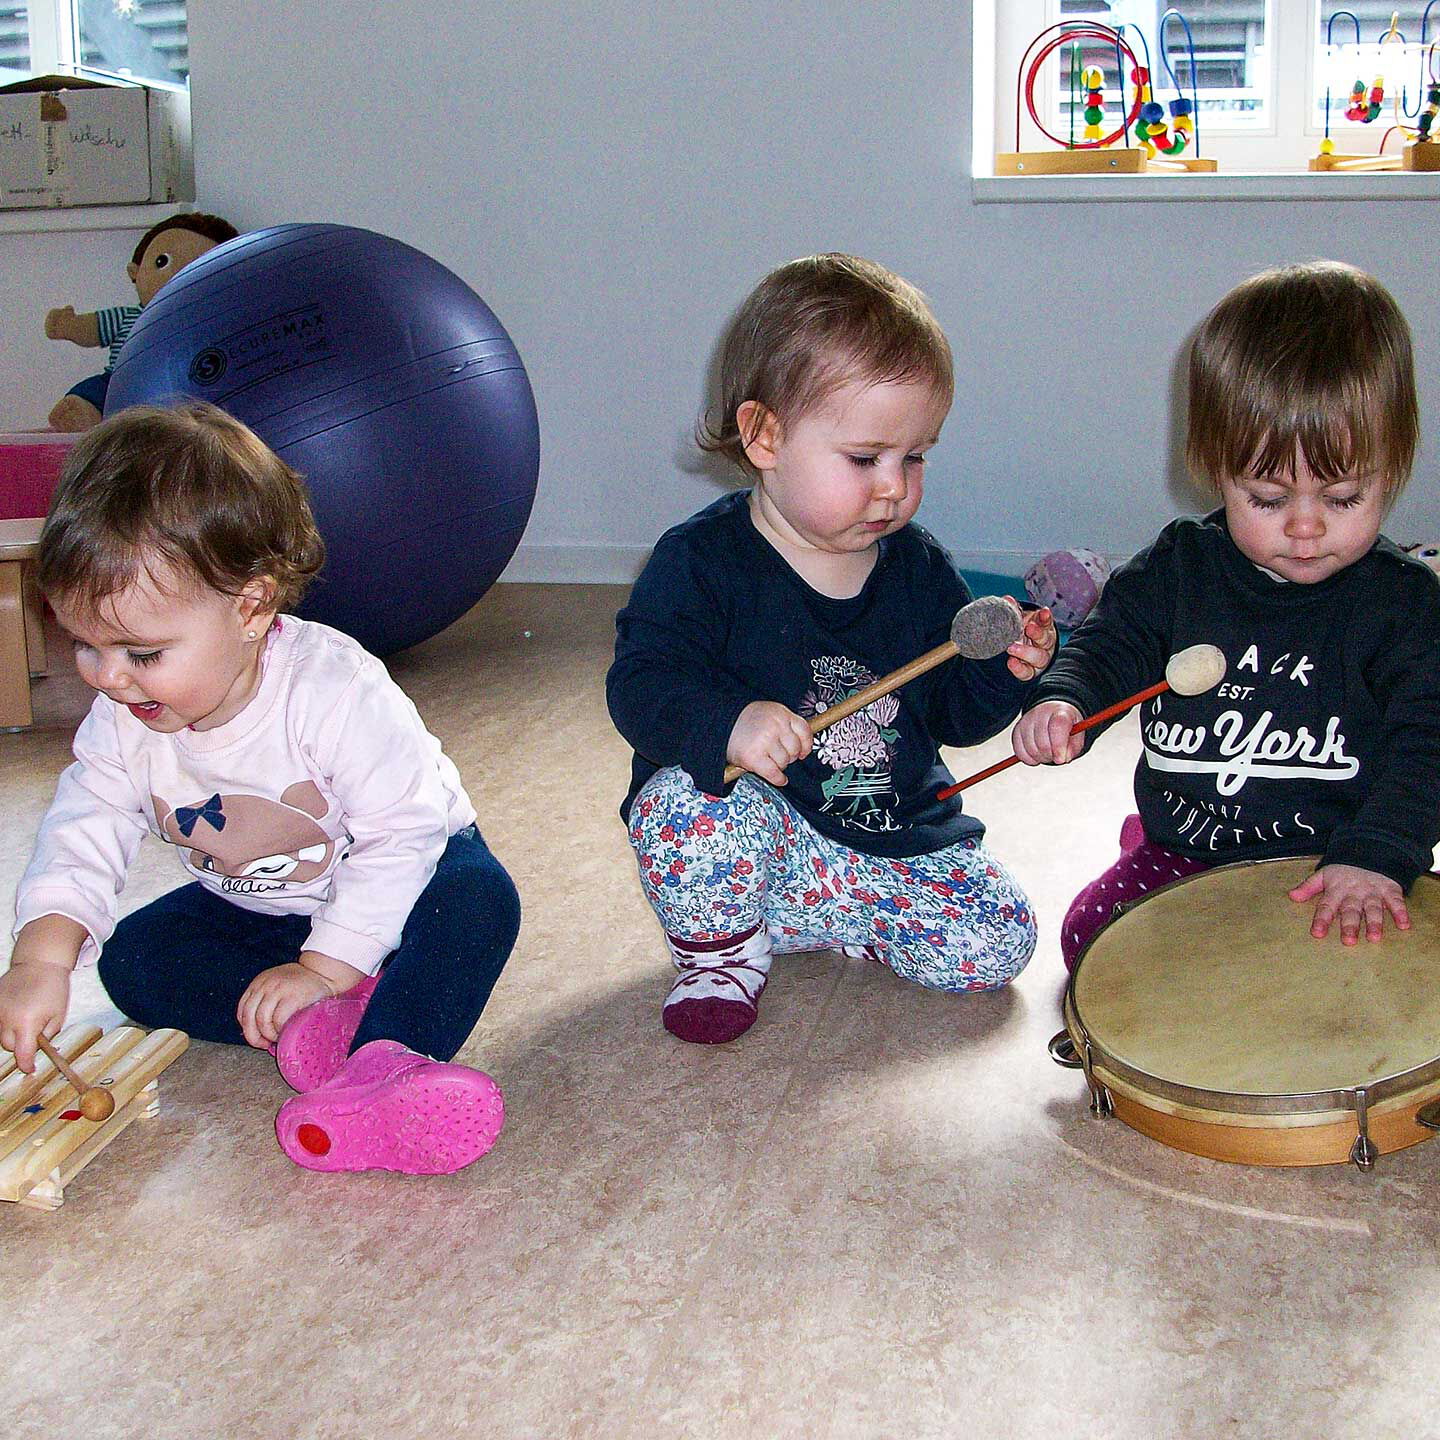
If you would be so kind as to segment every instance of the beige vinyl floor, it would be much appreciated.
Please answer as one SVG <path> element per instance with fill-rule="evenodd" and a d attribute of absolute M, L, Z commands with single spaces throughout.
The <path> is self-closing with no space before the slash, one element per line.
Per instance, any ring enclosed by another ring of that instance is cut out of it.
<path fill-rule="evenodd" d="M 456 1177 L 326 1176 L 296 1170 L 274 1145 L 271 1118 L 288 1091 L 266 1055 L 198 1043 L 161 1079 L 162 1115 L 132 1128 L 72 1183 L 58 1212 L 0 1206 L 0 1400 L 16 1440 L 108 1440 L 112 1437 L 372 1437 L 377 1440 L 753 1437 L 1267 1437 L 1432 1437 L 1440 1434 L 1435 1338 L 1440 1321 L 1440 1145 L 1383 1157 L 1375 1171 L 1241 1169 L 1182 1154 L 1086 1112 L 1082 1082 L 1047 1059 L 1062 979 L 1055 927 L 1071 894 L 1114 856 L 1138 741 L 1131 721 L 1068 772 L 1009 771 L 967 797 L 1037 906 L 1042 938 L 1031 966 L 1007 992 L 967 998 L 922 992 L 867 964 L 825 952 L 778 961 L 755 1028 L 729 1047 L 685 1047 L 659 1027 L 668 964 L 616 815 L 629 755 L 607 720 L 602 687 L 620 589 L 502 585 L 465 620 L 393 667 L 463 772 L 492 845 L 517 879 L 526 912 L 517 950 L 462 1058 L 497 1076 L 510 1116 L 493 1153 Z M 63 728 L 0 735 L 0 892 L 11 894 L 68 749 Z M 136 907 L 179 881 L 169 857 L 148 840 L 123 904 Z M 50 715 L 75 713 L 74 682 L 58 677 L 41 685 Z M 961 774 L 1009 751 L 1004 736 L 951 762 Z"/>

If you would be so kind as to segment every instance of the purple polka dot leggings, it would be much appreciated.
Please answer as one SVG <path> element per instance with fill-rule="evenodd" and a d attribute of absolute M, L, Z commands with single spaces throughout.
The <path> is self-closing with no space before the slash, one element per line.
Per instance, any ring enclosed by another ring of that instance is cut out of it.
<path fill-rule="evenodd" d="M 1073 969 L 1079 957 L 1096 933 L 1112 920 L 1116 905 L 1132 902 L 1151 891 L 1211 866 L 1147 841 L 1138 814 L 1127 818 L 1121 831 L 1121 855 L 1115 864 L 1084 888 L 1071 903 L 1062 926 L 1061 949 L 1066 969 Z"/>
<path fill-rule="evenodd" d="M 632 802 L 629 831 L 645 893 L 663 925 L 677 964 L 755 930 L 766 954 L 746 961 L 767 971 L 769 954 L 836 948 L 878 960 L 903 978 L 940 991 L 981 990 L 1003 986 L 1024 968 L 1035 948 L 1035 922 L 1026 897 L 1010 874 L 973 838 L 932 853 L 900 859 L 865 855 L 817 833 L 777 789 L 751 776 L 743 777 L 724 798 L 703 794 L 684 771 L 671 766 L 654 774 Z"/>

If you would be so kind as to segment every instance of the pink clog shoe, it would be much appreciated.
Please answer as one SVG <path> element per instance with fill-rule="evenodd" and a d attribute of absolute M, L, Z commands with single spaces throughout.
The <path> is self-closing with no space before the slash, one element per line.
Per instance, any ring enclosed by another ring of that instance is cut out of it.
<path fill-rule="evenodd" d="M 498 1085 L 485 1073 L 463 1065 L 433 1061 L 392 1040 L 377 1040 L 360 1047 L 328 1082 L 283 1104 L 276 1117 L 277 1139 L 286 1156 L 305 1168 L 326 1171 L 390 1170 L 408 1174 L 452 1173 L 476 1161 L 492 1147 L 503 1126 L 504 1104 Z"/>
<path fill-rule="evenodd" d="M 311 1091 L 332 1078 L 346 1061 L 350 1046 L 379 979 L 368 977 L 338 996 L 320 1000 L 297 1012 L 285 1025 L 278 1041 L 272 1048 L 280 1073 L 292 1089 L 303 1093 Z"/>

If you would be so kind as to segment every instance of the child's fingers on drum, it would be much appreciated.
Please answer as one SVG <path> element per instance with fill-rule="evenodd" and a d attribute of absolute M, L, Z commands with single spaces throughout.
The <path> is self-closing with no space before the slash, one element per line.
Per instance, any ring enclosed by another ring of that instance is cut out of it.
<path fill-rule="evenodd" d="M 1367 938 L 1372 941 L 1378 941 L 1382 939 L 1384 931 L 1386 908 L 1385 904 L 1378 899 L 1371 905 L 1367 905 L 1366 911 L 1367 927 Z"/>
<path fill-rule="evenodd" d="M 1385 895 L 1385 903 L 1397 927 L 1402 930 L 1408 930 L 1411 926 L 1410 919 L 1403 892 L 1393 896 Z"/>

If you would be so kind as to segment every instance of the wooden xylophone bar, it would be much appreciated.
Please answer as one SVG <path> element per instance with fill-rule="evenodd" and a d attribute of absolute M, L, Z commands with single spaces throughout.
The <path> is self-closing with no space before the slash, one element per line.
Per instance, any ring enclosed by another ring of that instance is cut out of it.
<path fill-rule="evenodd" d="M 188 1047 L 188 1035 L 168 1028 L 148 1032 L 126 1025 L 104 1034 L 93 1024 L 63 1030 L 54 1043 L 58 1051 L 88 1085 L 103 1085 L 114 1096 L 115 1111 L 105 1122 L 61 1118 L 79 1105 L 74 1090 L 43 1055 L 38 1056 L 35 1075 L 24 1075 L 7 1055 L 0 1062 L 0 1200 L 43 1209 L 56 1209 L 63 1203 L 64 1186 L 136 1119 L 158 1113 L 157 1077 Z"/>

